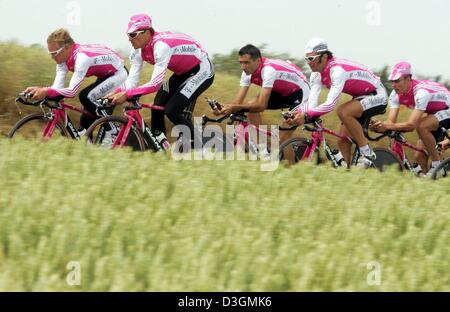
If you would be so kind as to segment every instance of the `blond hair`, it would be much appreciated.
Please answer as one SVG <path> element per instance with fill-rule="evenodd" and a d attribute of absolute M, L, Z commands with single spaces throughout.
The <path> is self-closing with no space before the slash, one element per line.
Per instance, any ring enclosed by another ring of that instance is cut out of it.
<path fill-rule="evenodd" d="M 70 34 L 68 30 L 61 28 L 56 30 L 49 35 L 47 39 L 47 43 L 56 42 L 61 47 L 65 45 L 70 45 L 74 44 L 74 41 Z"/>

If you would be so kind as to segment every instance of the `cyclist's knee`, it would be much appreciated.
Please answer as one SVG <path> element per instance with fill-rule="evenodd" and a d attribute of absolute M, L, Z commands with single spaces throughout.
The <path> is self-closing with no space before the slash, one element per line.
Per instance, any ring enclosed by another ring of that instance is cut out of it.
<path fill-rule="evenodd" d="M 347 117 L 348 115 L 347 109 L 344 106 L 340 106 L 338 107 L 336 112 L 339 118 L 342 119 Z"/>

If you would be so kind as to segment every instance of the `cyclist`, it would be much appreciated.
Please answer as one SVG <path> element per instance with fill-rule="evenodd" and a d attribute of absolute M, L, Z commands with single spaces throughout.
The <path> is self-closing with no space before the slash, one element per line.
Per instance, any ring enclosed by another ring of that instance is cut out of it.
<path fill-rule="evenodd" d="M 289 123 L 300 125 L 308 118 L 320 116 L 332 111 L 338 102 L 339 96 L 343 93 L 350 94 L 353 98 L 340 106 L 337 110 L 337 114 L 342 123 L 340 133 L 355 140 L 359 148 L 359 156 L 356 166 L 366 168 L 373 166 L 375 155 L 369 146 L 368 141 L 363 134 L 362 123 L 365 119 L 371 116 L 384 113 L 387 105 L 387 93 L 378 76 L 364 66 L 344 59 L 335 58 L 329 50 L 326 41 L 321 38 L 314 38 L 307 43 L 305 51 L 305 59 L 312 71 L 310 78 L 311 91 L 307 112 L 299 112 Z M 351 163 L 351 143 L 346 140 L 339 140 L 338 145 L 349 167 Z M 329 91 L 326 101 L 318 106 L 322 86 L 328 87 Z"/>
<path fill-rule="evenodd" d="M 450 92 L 444 85 L 434 82 L 423 80 L 418 80 L 412 79 L 411 65 L 405 61 L 395 64 L 389 77 L 394 89 L 390 96 L 390 109 L 387 122 L 382 122 L 375 119 L 371 128 L 381 132 L 388 130 L 411 132 L 410 131 L 416 130 L 419 136 L 418 147 L 426 149 L 432 161 L 430 170 L 426 176 L 430 177 L 434 168 L 439 164 L 439 157 L 436 147 L 436 140 L 439 140 L 440 130 L 440 126 L 450 130 Z M 397 122 L 400 103 L 413 110 L 407 122 Z M 418 169 L 427 172 L 428 166 L 428 157 L 422 153 L 415 153 L 415 157 L 420 166 Z M 437 175 L 441 176 L 445 173 L 442 171 Z"/>
<path fill-rule="evenodd" d="M 49 35 L 47 41 L 48 49 L 51 56 L 57 64 L 55 81 L 51 87 L 29 87 L 24 91 L 33 95 L 32 100 L 41 100 L 47 97 L 54 99 L 70 98 L 75 97 L 80 88 L 82 83 L 86 77 L 96 76 L 97 80 L 79 92 L 79 100 L 86 110 L 92 113 L 96 118 L 82 115 L 80 119 L 80 126 L 79 133 L 83 134 L 96 119 L 108 114 L 112 114 L 113 109 L 103 110 L 97 112 L 97 106 L 96 101 L 117 88 L 127 79 L 127 71 L 124 65 L 124 61 L 118 53 L 111 49 L 101 45 L 81 44 L 75 43 L 67 30 L 63 29 L 58 29 Z M 64 87 L 66 77 L 69 71 L 74 73 L 67 88 Z M 112 130 L 107 128 L 104 140 L 110 139 Z"/>
<path fill-rule="evenodd" d="M 165 106 L 165 111 L 152 110 L 151 126 L 153 130 L 165 133 L 164 113 L 174 125 L 186 125 L 191 132 L 190 140 L 192 145 L 194 141 L 194 128 L 191 120 L 184 116 L 183 112 L 190 103 L 194 101 L 202 93 L 210 87 L 214 79 L 214 67 L 208 56 L 208 54 L 197 41 L 185 34 L 174 32 L 156 32 L 153 27 L 151 18 L 145 14 L 138 14 L 131 17 L 126 32 L 133 47 L 130 57 L 131 67 L 129 76 L 125 83 L 115 93 L 108 96 L 114 105 L 121 104 L 134 97 L 157 92 L 154 104 L 160 106 Z M 154 65 L 152 76 L 150 82 L 137 87 L 142 67 L 144 61 Z M 168 68 L 174 73 L 169 79 L 163 83 L 164 76 Z"/>
<path fill-rule="evenodd" d="M 241 76 L 240 85 L 241 87 L 239 92 L 232 104 L 224 105 L 220 111 L 215 111 L 215 114 L 222 114 L 227 115 L 242 110 L 249 110 L 248 116 L 251 122 L 256 126 L 261 125 L 261 118 L 259 113 L 267 109 L 277 109 L 288 108 L 293 112 L 303 109 L 307 106 L 307 102 L 310 91 L 309 85 L 307 79 L 300 68 L 296 65 L 287 61 L 271 59 L 262 56 L 260 50 L 255 46 L 248 44 L 240 49 L 238 53 L 241 67 L 243 71 Z M 256 97 L 244 103 L 245 98 L 252 83 L 262 87 L 261 93 Z M 280 134 L 280 141 L 288 140 L 294 131 L 282 131 Z"/>

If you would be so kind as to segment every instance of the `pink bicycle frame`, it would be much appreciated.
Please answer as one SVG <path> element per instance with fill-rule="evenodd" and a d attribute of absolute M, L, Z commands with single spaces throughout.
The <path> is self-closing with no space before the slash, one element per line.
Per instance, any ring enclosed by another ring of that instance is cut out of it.
<path fill-rule="evenodd" d="M 113 150 L 117 145 L 124 146 L 134 122 L 143 133 L 144 129 L 144 121 L 142 116 L 139 111 L 139 109 L 134 110 L 129 110 L 124 112 L 127 118 L 127 122 L 126 126 L 121 128 L 112 146 Z M 153 105 L 154 104 L 148 104 L 144 103 L 140 106 L 153 110 L 165 111 L 165 107 Z"/>
<path fill-rule="evenodd" d="M 428 155 L 428 153 L 423 149 L 418 148 L 415 146 L 405 141 L 406 142 L 401 142 L 397 140 L 394 139 L 391 148 L 391 150 L 399 156 L 399 157 L 403 164 L 405 161 L 406 155 L 403 146 L 405 146 L 415 151 Z"/>
<path fill-rule="evenodd" d="M 258 134 L 259 133 L 265 134 L 267 136 L 272 137 L 272 132 L 267 130 L 261 129 L 258 127 L 248 122 L 242 121 L 241 121 L 237 127 L 236 137 L 237 137 L 236 145 L 240 147 L 243 142 L 243 139 L 246 144 L 250 143 L 249 142 L 249 133 L 248 128 L 252 128 L 256 130 Z"/>
<path fill-rule="evenodd" d="M 64 103 L 63 99 L 60 103 L 60 104 L 62 108 L 57 108 L 51 109 L 51 111 L 53 115 L 53 119 L 47 123 L 46 127 L 44 129 L 43 134 L 43 138 L 48 139 L 52 137 L 54 130 L 59 120 L 60 121 L 61 121 L 65 128 L 66 126 L 67 128 L 67 123 L 68 121 L 66 109 L 67 109 L 78 112 L 84 115 L 91 117 L 95 117 L 94 115 L 87 111 L 72 105 Z"/>
<path fill-rule="evenodd" d="M 313 131 L 311 135 L 311 138 L 312 144 L 308 145 L 306 148 L 305 152 L 304 152 L 301 160 L 307 160 L 311 161 L 315 150 L 322 145 L 323 141 L 324 141 L 324 137 L 323 133 L 326 133 L 336 137 L 340 139 L 346 139 L 353 144 L 353 140 L 349 137 L 347 136 L 343 136 L 336 132 L 330 129 L 320 127 L 317 131 Z"/>

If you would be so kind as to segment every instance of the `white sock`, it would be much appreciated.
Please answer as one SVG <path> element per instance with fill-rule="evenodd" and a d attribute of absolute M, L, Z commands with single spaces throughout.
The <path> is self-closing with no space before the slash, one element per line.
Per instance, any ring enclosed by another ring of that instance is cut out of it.
<path fill-rule="evenodd" d="M 436 168 L 440 163 L 439 159 L 438 161 L 432 161 L 431 167 Z"/>
<path fill-rule="evenodd" d="M 369 146 L 369 145 L 366 144 L 365 146 L 359 147 L 359 150 L 362 155 L 370 156 L 371 154 L 371 150 Z"/>

